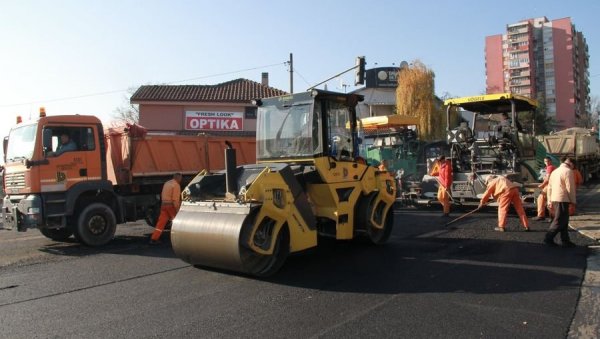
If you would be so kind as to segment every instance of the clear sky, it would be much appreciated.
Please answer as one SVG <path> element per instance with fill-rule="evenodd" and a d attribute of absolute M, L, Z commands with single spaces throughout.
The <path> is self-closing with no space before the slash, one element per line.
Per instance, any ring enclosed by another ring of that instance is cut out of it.
<path fill-rule="evenodd" d="M 92 114 L 108 122 L 114 114 L 114 110 L 126 102 L 129 89 L 146 84 L 215 84 L 243 77 L 260 83 L 261 72 L 269 72 L 270 86 L 289 91 L 289 72 L 285 63 L 292 52 L 294 59 L 294 91 L 298 92 L 353 66 L 357 55 L 366 55 L 367 68 L 398 65 L 403 60 L 410 62 L 418 59 L 434 71 L 437 95 L 463 96 L 483 93 L 485 88 L 484 47 L 485 36 L 504 33 L 506 24 L 529 18 L 545 16 L 551 20 L 570 17 L 578 30 L 586 36 L 590 55 L 591 95 L 600 95 L 600 0 L 506 0 L 502 1 L 468 0 L 440 1 L 372 0 L 368 1 L 336 0 L 273 1 L 269 0 L 172 1 L 140 0 L 73 0 L 0 0 L 0 136 L 6 136 L 17 115 L 27 118 L 37 116 L 39 107 L 44 106 L 48 114 Z M 329 90 L 348 91 L 353 90 L 353 77 L 351 72 L 328 83 Z"/>

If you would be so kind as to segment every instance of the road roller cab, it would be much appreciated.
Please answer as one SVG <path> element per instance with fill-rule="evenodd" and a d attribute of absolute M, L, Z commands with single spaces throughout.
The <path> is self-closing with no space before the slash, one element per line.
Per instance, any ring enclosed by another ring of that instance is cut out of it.
<path fill-rule="evenodd" d="M 210 173 L 203 169 L 184 190 L 182 207 L 174 221 L 171 237 L 174 251 L 182 259 L 195 265 L 213 267 L 237 271 L 257 276 L 268 276 L 280 268 L 288 254 L 317 246 L 319 235 L 342 240 L 364 235 L 377 244 L 384 243 L 389 237 L 393 224 L 393 207 L 396 191 L 395 179 L 389 173 L 368 165 L 358 155 L 359 139 L 357 135 L 355 105 L 363 99 L 360 95 L 314 90 L 307 92 L 255 101 L 258 107 L 256 139 L 257 145 L 257 165 L 235 166 L 235 149 L 226 149 L 226 170 Z"/>

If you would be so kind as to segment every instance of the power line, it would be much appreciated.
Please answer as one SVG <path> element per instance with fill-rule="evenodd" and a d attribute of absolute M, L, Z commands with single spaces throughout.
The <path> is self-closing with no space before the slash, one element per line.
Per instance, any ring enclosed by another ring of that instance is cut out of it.
<path fill-rule="evenodd" d="M 21 103 L 10 104 L 0 105 L 0 108 L 4 108 L 37 104 L 54 102 L 65 101 L 89 97 L 107 95 L 116 93 L 125 92 L 129 90 L 129 88 L 125 89 L 115 90 L 73 96 L 58 98 L 43 100 L 37 100 L 29 102 Z M 272 64 L 261 66 L 243 69 L 239 70 L 208 75 L 202 76 L 186 79 L 168 82 L 166 83 L 167 85 L 208 78 L 239 73 L 254 70 L 268 68 L 280 65 L 284 65 L 286 63 L 275 63 L 277 64 Z"/>
<path fill-rule="evenodd" d="M 306 80 L 302 74 L 298 72 L 296 68 L 294 66 L 293 71 L 298 75 L 299 75 L 302 80 L 309 86 L 310 86 L 310 83 Z"/>

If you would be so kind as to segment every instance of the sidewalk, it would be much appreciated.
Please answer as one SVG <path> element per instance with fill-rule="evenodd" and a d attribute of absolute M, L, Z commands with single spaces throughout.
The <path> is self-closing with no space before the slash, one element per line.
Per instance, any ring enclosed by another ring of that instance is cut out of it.
<path fill-rule="evenodd" d="M 588 246 L 589 249 L 585 274 L 581 287 L 580 295 L 572 323 L 567 338 L 597 338 L 600 330 L 600 246 Z M 570 228 L 589 238 L 594 240 L 600 244 L 600 185 L 595 183 L 577 191 L 577 211 L 576 215 L 570 217 Z"/>
<path fill-rule="evenodd" d="M 570 217 L 570 228 L 591 239 L 600 242 L 600 185 L 594 184 L 587 188 L 582 188 L 578 190 L 577 203 L 577 211 L 576 215 Z"/>

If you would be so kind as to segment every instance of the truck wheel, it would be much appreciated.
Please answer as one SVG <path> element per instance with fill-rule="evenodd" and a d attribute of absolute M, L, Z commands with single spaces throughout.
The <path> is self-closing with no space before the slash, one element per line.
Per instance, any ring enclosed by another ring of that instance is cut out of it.
<path fill-rule="evenodd" d="M 144 219 L 148 226 L 152 227 L 154 228 L 157 222 L 158 218 L 160 214 L 160 207 L 159 205 L 157 209 L 156 207 L 146 209 Z"/>
<path fill-rule="evenodd" d="M 379 245 L 384 243 L 388 240 L 391 235 L 394 224 L 394 214 L 393 207 L 390 207 L 386 215 L 383 229 L 378 229 L 372 226 L 367 230 L 369 238 L 373 244 Z"/>
<path fill-rule="evenodd" d="M 53 229 L 43 228 L 39 230 L 44 236 L 50 239 L 57 241 L 64 241 L 68 239 L 73 233 L 69 228 Z"/>
<path fill-rule="evenodd" d="M 92 203 L 83 209 L 78 218 L 77 226 L 74 233 L 76 238 L 82 243 L 89 246 L 101 246 L 106 244 L 112 240 L 116 230 L 116 218 L 112 210 L 106 205 L 102 203 Z"/>

